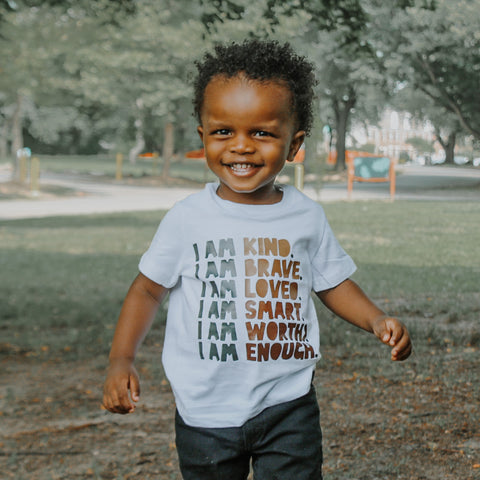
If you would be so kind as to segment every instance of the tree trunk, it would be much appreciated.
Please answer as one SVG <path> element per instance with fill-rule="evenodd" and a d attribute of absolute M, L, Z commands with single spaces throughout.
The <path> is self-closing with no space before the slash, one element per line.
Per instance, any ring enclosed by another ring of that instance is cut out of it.
<path fill-rule="evenodd" d="M 446 163 L 449 164 L 454 164 L 454 152 L 456 141 L 456 134 L 457 133 L 453 132 L 448 136 L 448 139 L 445 150 L 446 156 Z"/>
<path fill-rule="evenodd" d="M 135 122 L 136 131 L 135 136 L 135 142 L 134 146 L 130 149 L 129 154 L 129 162 L 134 165 L 138 156 L 142 151 L 145 147 L 145 141 L 143 131 L 143 123 L 141 119 L 137 119 Z"/>
<path fill-rule="evenodd" d="M 337 156 L 336 167 L 335 165 L 336 170 L 345 170 L 346 166 L 345 157 L 345 152 L 346 148 L 345 144 L 346 136 L 346 131 L 347 115 L 345 109 L 340 109 L 335 111 L 336 125 L 336 148 Z"/>
<path fill-rule="evenodd" d="M 12 142 L 11 151 L 12 155 L 16 156 L 17 151 L 23 148 L 23 142 L 22 119 L 22 105 L 23 101 L 22 96 L 18 92 L 16 100 L 15 107 L 12 118 Z"/>
<path fill-rule="evenodd" d="M 19 165 L 19 159 L 17 156 L 17 151 L 23 148 L 22 107 L 23 100 L 21 94 L 17 93 L 14 111 L 12 116 L 11 131 L 12 139 L 11 148 L 12 164 L 13 168 L 12 173 L 12 179 L 19 179 L 19 174 L 20 170 Z"/>
<path fill-rule="evenodd" d="M 0 129 L 0 159 L 3 160 L 8 156 L 8 124 L 5 118 L 4 120 L 1 128 Z"/>
<path fill-rule="evenodd" d="M 454 164 L 454 146 L 456 145 L 448 143 L 446 148 L 445 151 L 446 154 L 445 161 L 446 164 Z"/>
<path fill-rule="evenodd" d="M 176 136 L 177 138 L 177 149 L 176 153 L 177 153 L 178 160 L 181 164 L 185 159 L 185 155 L 187 151 L 185 147 L 186 143 L 186 129 L 184 125 L 182 124 L 179 125 L 177 122 Z"/>
<path fill-rule="evenodd" d="M 346 144 L 346 137 L 349 117 L 350 113 L 356 102 L 355 96 L 351 95 L 346 101 L 335 99 L 333 103 L 336 123 L 336 149 L 337 153 L 336 170 L 345 170 L 346 166 L 345 158 Z"/>
<path fill-rule="evenodd" d="M 456 141 L 456 132 L 450 132 L 446 141 L 442 138 L 439 132 L 436 132 L 436 137 L 445 152 L 445 164 L 454 164 L 454 152 Z"/>
<path fill-rule="evenodd" d="M 166 122 L 164 129 L 164 140 L 162 154 L 164 165 L 163 163 L 162 178 L 165 181 L 167 181 L 169 177 L 169 172 L 171 161 L 174 151 L 174 127 L 172 122 Z"/>
<path fill-rule="evenodd" d="M 135 164 L 138 156 L 142 151 L 145 147 L 145 143 L 143 127 L 143 102 L 141 98 L 139 98 L 135 101 L 137 109 L 137 117 L 134 124 L 135 126 L 135 142 L 134 146 L 130 149 L 129 154 L 129 161 L 131 164 Z"/>

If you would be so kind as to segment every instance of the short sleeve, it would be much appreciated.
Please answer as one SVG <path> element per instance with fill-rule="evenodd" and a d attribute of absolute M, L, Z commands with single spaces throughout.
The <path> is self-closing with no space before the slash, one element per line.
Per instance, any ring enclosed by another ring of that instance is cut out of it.
<path fill-rule="evenodd" d="M 313 290 L 316 292 L 329 289 L 334 287 L 350 277 L 356 271 L 356 266 L 352 259 L 343 249 L 336 238 L 326 219 L 324 219 L 323 234 L 319 246 L 312 259 Z"/>
<path fill-rule="evenodd" d="M 183 252 L 183 228 L 182 215 L 178 208 L 173 207 L 165 216 L 162 220 L 156 232 L 148 249 L 141 258 L 139 265 L 140 272 L 153 281 L 167 288 L 172 288 L 178 281 L 181 273 Z"/>

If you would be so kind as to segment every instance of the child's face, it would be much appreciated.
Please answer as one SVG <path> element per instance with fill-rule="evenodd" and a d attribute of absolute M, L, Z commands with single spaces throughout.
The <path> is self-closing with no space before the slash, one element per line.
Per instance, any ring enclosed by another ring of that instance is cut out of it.
<path fill-rule="evenodd" d="M 221 181 L 217 192 L 220 197 L 237 203 L 264 204 L 276 203 L 281 200 L 283 194 L 274 187 L 275 178 L 281 170 L 286 160 L 293 160 L 305 137 L 305 132 L 296 130 L 295 114 L 292 110 L 291 93 L 287 87 L 277 82 L 260 82 L 240 76 L 229 78 L 218 76 L 212 79 L 205 89 L 204 102 L 201 114 L 201 125 L 198 130 L 204 144 L 208 166 Z"/>

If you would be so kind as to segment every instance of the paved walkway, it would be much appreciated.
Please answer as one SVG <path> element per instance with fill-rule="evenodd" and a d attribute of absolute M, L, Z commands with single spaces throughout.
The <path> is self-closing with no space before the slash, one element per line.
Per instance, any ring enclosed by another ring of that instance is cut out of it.
<path fill-rule="evenodd" d="M 125 185 L 118 183 L 101 183 L 81 178 L 51 175 L 40 180 L 45 184 L 62 186 L 76 190 L 81 195 L 52 198 L 38 198 L 0 201 L 0 220 L 83 214 L 170 209 L 175 203 L 196 190 L 189 188 L 167 188 Z M 480 201 L 480 169 L 466 168 L 402 166 L 397 177 L 397 189 L 396 200 L 467 201 Z M 316 201 L 325 202 L 348 200 L 346 183 L 322 185 L 320 189 L 306 188 L 303 192 Z M 390 200 L 388 184 L 355 183 L 351 201 L 376 200 Z M 3 174 L 3 181 L 8 177 Z"/>
<path fill-rule="evenodd" d="M 80 193 L 74 196 L 62 196 L 54 198 L 38 198 L 0 201 L 0 220 L 24 218 L 34 218 L 51 216 L 74 215 L 96 213 L 103 213 L 168 209 L 176 202 L 184 198 L 195 190 L 182 188 L 163 188 L 143 187 L 78 181 L 53 179 L 47 179 L 45 183 L 74 189 Z"/>

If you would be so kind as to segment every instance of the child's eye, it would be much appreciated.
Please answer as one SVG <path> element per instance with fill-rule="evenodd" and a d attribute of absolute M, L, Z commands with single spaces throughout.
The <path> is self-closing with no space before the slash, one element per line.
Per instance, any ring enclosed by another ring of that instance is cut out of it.
<path fill-rule="evenodd" d="M 260 130 L 260 131 L 255 132 L 255 135 L 258 136 L 262 137 L 273 136 L 270 132 Z"/>
<path fill-rule="evenodd" d="M 213 135 L 219 135 L 223 136 L 231 134 L 229 129 L 218 129 L 214 131 L 213 130 Z"/>

